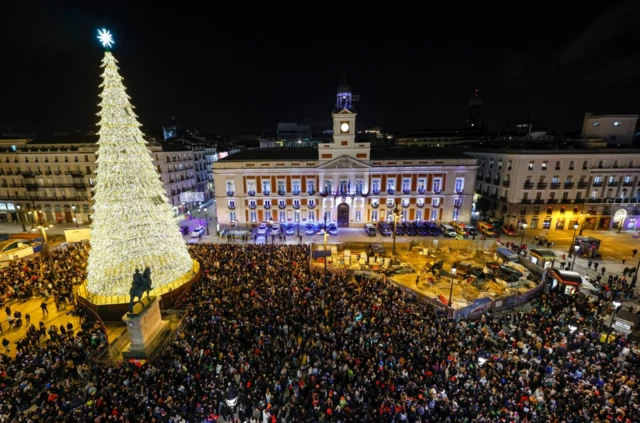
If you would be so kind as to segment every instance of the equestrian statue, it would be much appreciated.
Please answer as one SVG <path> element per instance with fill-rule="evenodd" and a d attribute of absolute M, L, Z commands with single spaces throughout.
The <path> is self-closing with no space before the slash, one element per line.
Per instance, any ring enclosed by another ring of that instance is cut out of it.
<path fill-rule="evenodd" d="M 144 292 L 148 293 L 147 294 L 147 299 L 149 299 L 149 294 L 152 287 L 152 283 L 150 275 L 151 271 L 149 267 L 146 267 L 143 273 L 141 274 L 139 269 L 136 269 L 133 276 L 133 280 L 132 285 L 130 289 L 130 297 L 129 312 L 133 314 L 134 298 L 139 299 L 135 303 L 141 302 Z"/>

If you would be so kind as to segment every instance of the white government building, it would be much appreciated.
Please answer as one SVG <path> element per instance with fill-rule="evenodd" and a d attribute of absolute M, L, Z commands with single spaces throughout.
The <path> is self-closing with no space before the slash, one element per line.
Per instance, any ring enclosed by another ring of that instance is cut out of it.
<path fill-rule="evenodd" d="M 477 160 L 460 152 L 421 148 L 371 147 L 369 143 L 356 141 L 356 115 L 351 109 L 351 91 L 344 83 L 338 90 L 336 109 L 333 114 L 333 142 L 319 144 L 317 148 L 272 148 L 248 149 L 213 163 L 213 167 L 218 223 L 222 226 L 233 224 L 248 225 L 272 221 L 288 223 L 323 221 L 334 221 L 341 227 L 360 226 L 364 223 L 391 219 L 396 205 L 400 220 L 470 221 L 477 166 Z"/>

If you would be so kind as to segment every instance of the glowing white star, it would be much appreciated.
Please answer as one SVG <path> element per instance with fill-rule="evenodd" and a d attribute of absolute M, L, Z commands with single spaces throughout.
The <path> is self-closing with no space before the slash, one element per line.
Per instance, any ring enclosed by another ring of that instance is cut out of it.
<path fill-rule="evenodd" d="M 100 30 L 99 28 L 98 33 L 98 37 L 97 37 L 104 47 L 109 48 L 115 43 L 113 40 L 112 34 L 108 30 L 104 29 Z"/>

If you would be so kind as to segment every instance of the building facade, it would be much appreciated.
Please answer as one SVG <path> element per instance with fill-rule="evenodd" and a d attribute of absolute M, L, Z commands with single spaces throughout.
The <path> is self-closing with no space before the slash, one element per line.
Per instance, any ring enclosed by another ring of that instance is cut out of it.
<path fill-rule="evenodd" d="M 214 163 L 213 168 L 218 220 L 219 225 L 242 224 L 257 224 L 264 221 L 274 221 L 287 223 L 327 221 L 335 221 L 340 227 L 359 226 L 363 223 L 392 219 L 395 208 L 399 219 L 408 221 L 421 220 L 445 221 L 470 219 L 477 160 L 457 152 L 418 148 L 371 147 L 369 143 L 355 141 L 355 125 L 356 115 L 351 109 L 338 107 L 333 115 L 333 142 L 321 144 L 316 148 L 262 149 L 248 149 Z M 337 97 L 337 106 L 350 106 L 349 97 L 343 89 Z"/>
<path fill-rule="evenodd" d="M 504 218 L 504 224 L 517 226 L 519 222 L 526 222 L 531 229 L 572 230 L 575 223 L 586 229 L 605 229 L 635 230 L 639 227 L 640 209 L 640 150 L 602 149 L 598 150 L 555 150 L 551 151 L 515 150 L 500 150 L 467 153 L 480 161 L 476 180 L 477 212 L 488 212 L 499 218 Z"/>
<path fill-rule="evenodd" d="M 590 113 L 586 113 L 583 123 L 581 137 L 587 139 L 599 139 L 604 141 L 609 145 L 622 145 L 631 146 L 636 130 L 638 115 L 594 115 Z"/>
<path fill-rule="evenodd" d="M 32 140 L 0 140 L 0 221 L 21 221 L 30 224 L 35 221 L 34 211 L 38 210 L 45 221 L 50 224 L 65 223 L 89 224 L 90 220 L 92 201 L 92 190 L 95 185 L 97 162 L 97 135 L 77 135 L 38 137 Z M 181 206 L 180 193 L 190 190 L 206 189 L 208 183 L 212 183 L 208 175 L 205 150 L 185 150 L 185 146 L 172 147 L 151 142 L 148 148 L 165 187 L 167 196 L 177 215 Z"/>

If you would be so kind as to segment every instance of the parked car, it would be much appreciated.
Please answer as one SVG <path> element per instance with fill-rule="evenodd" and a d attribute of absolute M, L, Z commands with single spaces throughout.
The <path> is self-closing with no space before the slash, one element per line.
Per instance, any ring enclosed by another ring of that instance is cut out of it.
<path fill-rule="evenodd" d="M 425 236 L 429 235 L 428 229 L 424 222 L 417 221 L 413 223 L 416 231 L 416 234 L 420 236 Z"/>
<path fill-rule="evenodd" d="M 268 227 L 266 222 L 263 222 L 259 225 L 257 233 L 260 235 L 266 235 L 268 231 Z"/>
<path fill-rule="evenodd" d="M 280 232 L 281 227 L 280 223 L 276 222 L 273 222 L 271 225 L 271 232 L 275 234 L 279 234 Z"/>
<path fill-rule="evenodd" d="M 511 224 L 510 226 L 502 228 L 502 231 L 505 235 L 514 237 L 517 236 L 518 232 Z"/>
<path fill-rule="evenodd" d="M 388 222 L 384 221 L 379 221 L 377 225 L 377 228 L 380 233 L 384 236 L 391 236 L 392 234 L 392 228 L 390 224 Z"/>
<path fill-rule="evenodd" d="M 472 226 L 467 226 L 467 228 L 469 235 L 473 237 L 478 235 L 478 232 L 476 228 Z"/>
<path fill-rule="evenodd" d="M 331 235 L 337 235 L 338 231 L 338 227 L 337 227 L 336 223 L 331 223 L 327 225 L 327 232 Z"/>
<path fill-rule="evenodd" d="M 397 236 L 404 236 L 405 234 L 403 225 L 400 223 L 396 223 L 396 226 L 395 231 Z"/>
<path fill-rule="evenodd" d="M 191 237 L 195 238 L 199 237 L 204 234 L 205 230 L 206 230 L 204 226 L 199 226 L 195 228 L 191 234 Z"/>
<path fill-rule="evenodd" d="M 414 225 L 410 222 L 403 222 L 403 228 L 404 230 L 406 235 L 411 236 L 415 236 L 416 234 L 416 230 Z"/>
<path fill-rule="evenodd" d="M 369 223 L 368 223 L 364 225 L 364 229 L 366 234 L 371 237 L 375 237 L 376 235 L 376 229 L 374 225 Z"/>
<path fill-rule="evenodd" d="M 447 224 L 442 224 L 441 223 L 440 228 L 444 236 L 447 237 L 454 238 L 458 236 L 458 234 L 455 229 L 451 226 Z"/>
<path fill-rule="evenodd" d="M 442 230 L 438 227 L 436 223 L 428 221 L 429 222 L 425 222 L 426 227 L 429 233 L 429 235 L 434 236 L 438 236 L 442 235 Z"/>
<path fill-rule="evenodd" d="M 286 235 L 293 235 L 295 232 L 295 227 L 293 223 L 290 223 L 286 225 L 286 227 L 285 231 Z"/>
<path fill-rule="evenodd" d="M 312 223 L 307 223 L 305 227 L 305 232 L 307 235 L 311 235 L 315 234 L 316 230 L 316 228 L 314 224 Z"/>

